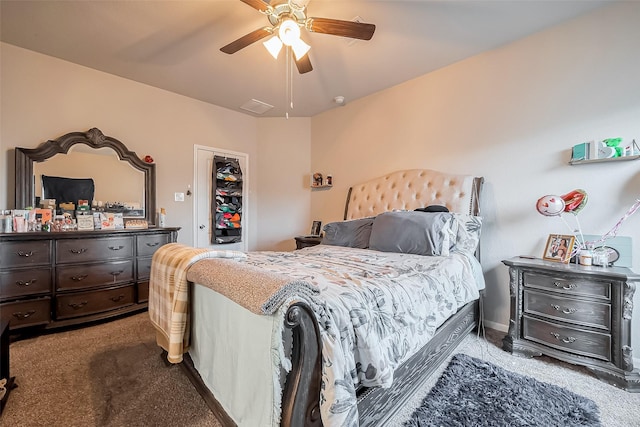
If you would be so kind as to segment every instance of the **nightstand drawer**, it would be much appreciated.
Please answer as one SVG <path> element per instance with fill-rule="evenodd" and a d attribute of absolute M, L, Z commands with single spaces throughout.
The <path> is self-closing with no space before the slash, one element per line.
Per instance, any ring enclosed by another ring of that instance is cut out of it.
<path fill-rule="evenodd" d="M 0 273 L 0 298 L 4 299 L 37 294 L 51 292 L 51 268 L 35 268 L 31 269 L 12 270 Z"/>
<path fill-rule="evenodd" d="M 523 319 L 523 338 L 529 340 L 544 344 L 554 348 L 589 357 L 596 358 L 607 361 L 611 361 L 611 336 L 607 334 L 563 326 L 554 323 L 532 318 L 524 314 Z"/>
<path fill-rule="evenodd" d="M 607 281 L 599 281 L 591 279 L 579 278 L 560 278 L 548 275 L 539 274 L 528 272 L 524 272 L 524 286 L 528 287 L 541 289 L 579 296 L 589 296 L 609 300 L 611 295 L 611 282 Z"/>
<path fill-rule="evenodd" d="M 10 303 L 5 303 L 0 305 L 0 312 L 2 319 L 10 323 L 10 329 L 13 330 L 24 327 L 47 324 L 51 321 L 51 300 L 48 296 L 43 298 L 21 301 Z"/>
<path fill-rule="evenodd" d="M 611 327 L 611 308 L 610 304 L 601 302 L 572 299 L 565 296 L 557 296 L 529 289 L 525 289 L 524 294 L 524 312 L 536 314 L 554 319 L 565 321 L 574 324 L 599 328 L 609 332 Z"/>
<path fill-rule="evenodd" d="M 56 319 L 62 319 L 104 312 L 115 309 L 134 304 L 134 298 L 135 292 L 134 285 L 89 292 L 79 292 L 57 297 L 56 312 Z"/>

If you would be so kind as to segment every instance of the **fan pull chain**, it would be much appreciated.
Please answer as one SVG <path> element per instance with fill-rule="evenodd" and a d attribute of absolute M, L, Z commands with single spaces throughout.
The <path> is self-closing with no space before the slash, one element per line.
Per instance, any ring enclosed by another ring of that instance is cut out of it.
<path fill-rule="evenodd" d="M 287 104 L 285 115 L 286 119 L 290 118 L 289 117 L 289 109 L 293 110 L 293 94 L 292 71 L 292 67 L 293 65 L 291 57 L 291 48 L 286 46 L 286 50 L 285 55 L 286 55 L 285 66 L 286 69 L 285 74 L 286 78 L 285 87 L 285 101 L 288 105 Z"/>

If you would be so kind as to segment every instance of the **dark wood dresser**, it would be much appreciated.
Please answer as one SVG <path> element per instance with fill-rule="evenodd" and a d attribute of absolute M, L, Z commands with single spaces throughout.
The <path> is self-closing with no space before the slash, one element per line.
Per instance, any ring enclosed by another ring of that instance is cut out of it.
<path fill-rule="evenodd" d="M 631 332 L 633 309 L 633 296 L 640 277 L 628 268 L 585 266 L 544 261 L 539 259 L 513 258 L 502 262 L 509 266 L 510 284 L 511 316 L 508 334 L 503 341 L 503 348 L 515 354 L 527 356 L 547 355 L 574 364 L 584 366 L 602 380 L 631 392 L 640 392 L 640 370 L 634 368 L 631 344 Z"/>
<path fill-rule="evenodd" d="M 18 233 L 0 233 L 0 317 L 9 323 L 10 330 L 34 331 L 80 324 L 147 309 L 151 259 L 156 250 L 165 244 L 176 241 L 179 228 L 152 228 L 137 230 L 120 230 Z"/>

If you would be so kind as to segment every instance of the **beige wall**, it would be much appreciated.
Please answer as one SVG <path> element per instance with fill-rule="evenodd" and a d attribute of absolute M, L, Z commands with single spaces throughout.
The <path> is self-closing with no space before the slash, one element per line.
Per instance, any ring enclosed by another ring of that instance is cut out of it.
<path fill-rule="evenodd" d="M 260 243 L 257 250 L 295 250 L 294 235 L 308 234 L 311 226 L 310 217 L 310 191 L 307 179 L 310 169 L 310 118 L 263 118 L 258 120 L 258 177 L 257 190 L 259 194 L 259 204 L 258 208 Z"/>
<path fill-rule="evenodd" d="M 486 316 L 492 326 L 506 328 L 509 316 L 508 295 L 508 271 L 500 260 L 523 254 L 541 256 L 548 233 L 569 233 L 576 223 L 570 213 L 563 216 L 571 229 L 558 217 L 544 217 L 535 210 L 536 199 L 546 194 L 564 194 L 579 187 L 589 194 L 588 204 L 577 216 L 585 233 L 605 234 L 640 196 L 640 160 L 624 162 L 569 166 L 570 149 L 576 143 L 613 137 L 640 140 L 640 44 L 640 3 L 626 3 L 599 11 L 503 47 L 469 59 L 315 117 L 312 121 L 312 170 L 333 170 L 335 186 L 331 191 L 312 194 L 312 211 L 325 221 L 340 219 L 348 186 L 396 169 L 429 168 L 484 176 L 482 263 L 487 281 Z M 634 237 L 634 270 L 640 272 L 640 212 L 620 226 L 619 235 Z M 635 347 L 639 349 L 640 325 L 636 325 Z"/>
<path fill-rule="evenodd" d="M 195 144 L 243 152 L 250 155 L 250 176 L 258 177 L 250 182 L 250 206 L 259 207 L 258 181 L 267 176 L 260 189 L 269 197 L 267 206 L 290 206 L 296 219 L 282 221 L 277 217 L 258 217 L 257 208 L 249 212 L 249 249 L 283 244 L 301 231 L 301 223 L 306 223 L 309 203 L 307 192 L 302 193 L 298 182 L 309 169 L 309 119 L 291 120 L 270 130 L 277 139 L 258 133 L 258 119 L 129 80 L 3 43 L 1 48 L 1 107 L 0 208 L 13 207 L 14 198 L 14 147 L 32 148 L 47 140 L 75 131 L 85 131 L 93 127 L 121 141 L 140 156 L 151 155 L 156 162 L 157 182 L 157 207 L 167 209 L 167 225 L 181 227 L 179 242 L 191 244 L 193 239 L 193 211 L 191 199 L 175 203 L 174 192 L 187 192 L 189 184 L 193 186 L 193 148 Z M 271 160 L 272 149 L 292 161 L 291 174 L 277 162 L 265 162 L 258 173 L 260 154 Z M 265 184 L 271 176 L 279 176 L 281 192 L 271 191 Z M 268 243 L 261 243 L 261 234 L 256 230 L 270 230 L 265 237 Z M 296 191 L 306 195 L 298 200 Z M 304 215 L 299 221 L 296 215 Z M 271 127 L 266 123 L 263 130 Z"/>

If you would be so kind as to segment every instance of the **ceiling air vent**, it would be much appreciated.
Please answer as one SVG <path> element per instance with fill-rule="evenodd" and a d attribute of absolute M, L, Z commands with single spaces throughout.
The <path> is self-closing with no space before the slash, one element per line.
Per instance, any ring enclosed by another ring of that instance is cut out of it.
<path fill-rule="evenodd" d="M 240 107 L 241 109 L 260 115 L 275 107 L 271 105 L 255 99 L 252 99 L 241 106 Z"/>

